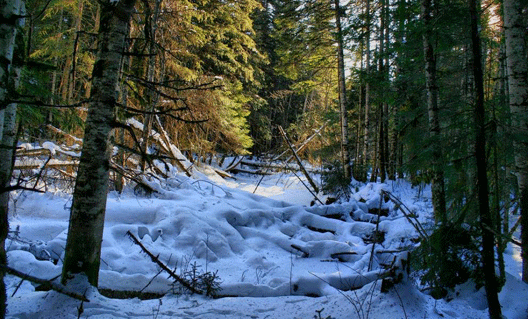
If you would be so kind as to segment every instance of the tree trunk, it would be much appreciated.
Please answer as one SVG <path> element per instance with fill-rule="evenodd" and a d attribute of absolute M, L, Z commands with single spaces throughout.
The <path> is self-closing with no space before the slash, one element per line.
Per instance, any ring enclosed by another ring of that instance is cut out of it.
<path fill-rule="evenodd" d="M 345 70 L 343 46 L 343 37 L 341 23 L 341 17 L 339 0 L 334 0 L 337 34 L 336 34 L 338 45 L 338 70 L 339 92 L 340 113 L 341 121 L 341 156 L 345 179 L 350 180 L 351 178 L 351 171 L 348 138 L 348 131 L 347 108 L 345 78 Z"/>
<path fill-rule="evenodd" d="M 387 96 L 383 88 L 380 93 L 381 93 L 380 113 L 379 123 L 380 127 L 379 134 L 379 165 L 380 179 L 382 183 L 387 179 L 388 148 L 388 109 Z M 386 28 L 387 21 L 386 18 L 386 0 L 380 0 L 380 27 L 379 40 L 380 44 L 379 61 L 379 70 L 382 86 L 388 86 L 388 65 L 386 62 L 385 57 L 386 35 L 387 37 Z"/>
<path fill-rule="evenodd" d="M 0 124 L 3 128 L 3 137 L 0 141 L 0 226 L 0 264 L 7 265 L 7 258 L 5 248 L 5 243 L 9 229 L 8 219 L 9 207 L 9 192 L 5 191 L 1 189 L 10 185 L 14 152 L 14 148 L 16 137 L 16 104 L 11 104 L 5 109 L 4 118 L 4 122 Z M 3 269 L 0 272 L 0 318 L 4 318 L 6 309 L 6 294 L 4 280 L 5 273 Z"/>
<path fill-rule="evenodd" d="M 92 75 L 93 81 L 91 91 L 91 99 L 86 123 L 82 154 L 80 160 L 72 204 L 62 277 L 62 281 L 66 282 L 72 274 L 85 273 L 90 284 L 97 287 L 100 262 L 100 257 L 107 196 L 110 158 L 112 149 L 110 139 L 117 96 L 116 95 L 122 57 L 125 49 L 125 42 L 128 32 L 128 24 L 134 8 L 135 0 L 122 0 L 116 3 L 102 2 L 101 21 L 98 38 L 98 52 Z"/>
<path fill-rule="evenodd" d="M 370 0 L 366 0 L 366 6 L 365 10 L 366 16 L 365 46 L 366 54 L 365 70 L 366 76 L 365 93 L 364 116 L 364 133 L 363 137 L 364 141 L 363 154 L 363 161 L 364 165 L 363 169 L 364 173 L 363 181 L 367 181 L 367 173 L 369 162 L 369 132 L 370 120 L 369 116 L 370 110 L 370 61 L 371 52 L 370 49 Z"/>
<path fill-rule="evenodd" d="M 397 95 L 396 102 L 392 110 L 393 125 L 390 133 L 391 141 L 390 161 L 391 169 L 391 174 L 388 179 L 404 178 L 401 173 L 400 158 L 400 151 L 402 146 L 399 140 L 400 136 L 399 128 L 400 124 L 400 120 L 399 111 L 403 106 L 407 97 L 407 89 L 405 77 L 406 72 L 402 65 L 406 55 L 405 51 L 402 50 L 397 53 L 396 62 L 396 68 L 395 72 L 396 76 L 396 89 Z M 398 43 L 403 45 L 406 40 L 406 24 L 407 20 L 406 9 L 406 0 L 398 0 L 397 7 L 394 20 L 397 21 L 397 32 L 395 37 Z"/>
<path fill-rule="evenodd" d="M 504 16 L 504 25 L 506 40 L 506 53 L 510 110 L 512 118 L 512 133 L 514 140 L 515 167 L 520 198 L 522 257 L 523 263 L 522 272 L 522 278 L 524 282 L 528 282 L 528 137 L 528 66 L 526 40 L 526 14 L 522 12 L 527 8 L 526 2 L 522 5 L 523 1 L 511 0 L 504 0 L 503 4 Z"/>
<path fill-rule="evenodd" d="M 482 260 L 486 293 L 490 318 L 495 319 L 502 319 L 501 308 L 498 297 L 498 291 L 497 282 L 495 274 L 495 262 L 494 253 L 495 239 L 492 231 L 493 227 L 489 204 L 486 150 L 486 130 L 484 100 L 484 88 L 482 62 L 479 28 L 480 13 L 479 15 L 480 3 L 476 0 L 470 0 L 469 5 L 471 25 L 471 37 L 473 57 L 473 71 L 475 83 L 476 95 L 474 116 L 475 118 L 475 153 L 477 168 L 477 190 L 479 211 L 482 236 Z"/>
<path fill-rule="evenodd" d="M 161 0 L 156 0 L 154 12 L 152 14 L 150 7 L 146 6 L 146 21 L 148 22 L 145 27 L 146 28 L 145 33 L 148 40 L 150 41 L 149 46 L 149 58 L 147 66 L 147 81 L 150 83 L 154 83 L 155 78 L 156 56 L 156 33 L 157 29 L 159 12 L 161 3 Z M 144 115 L 142 142 L 141 148 L 147 153 L 149 145 L 148 142 L 151 131 L 153 119 L 152 113 L 148 113 Z M 147 104 L 145 110 L 148 112 L 154 112 L 156 101 L 156 95 L 151 87 L 146 87 L 146 98 Z M 146 161 L 142 157 L 141 162 L 142 171 L 145 169 Z"/>
<path fill-rule="evenodd" d="M 25 14 L 25 6 L 23 0 L 0 0 L 0 113 L 0 224 L 0 264 L 7 265 L 7 258 L 5 248 L 5 243 L 9 229 L 8 220 L 8 213 L 9 193 L 2 189 L 10 184 L 16 136 L 16 104 L 9 104 L 9 85 L 15 85 L 15 81 L 10 77 L 13 71 L 12 63 L 16 48 L 17 29 L 21 27 L 24 21 L 22 18 Z M 5 272 L 2 268 L 0 271 L 0 318 L 5 318 L 6 306 L 7 301 L 4 280 Z"/>
<path fill-rule="evenodd" d="M 447 221 L 445 191 L 443 167 L 443 157 L 441 147 L 441 134 L 439 120 L 438 95 L 438 90 L 436 78 L 436 61 L 433 44 L 432 0 L 424 0 L 422 3 L 422 15 L 425 31 L 423 35 L 423 46 L 425 62 L 426 91 L 429 122 L 429 135 L 432 140 L 432 195 L 434 215 L 436 222 L 441 222 L 445 223 Z"/>
<path fill-rule="evenodd" d="M 74 103 L 74 97 L 76 85 L 76 67 L 78 59 L 79 49 L 80 47 L 78 39 L 82 26 L 82 19 L 83 15 L 84 5 L 83 1 L 78 1 L 78 10 L 76 19 L 76 28 L 75 26 L 76 34 L 75 33 L 76 38 L 73 50 L 74 54 L 72 58 L 69 83 L 68 88 L 68 94 L 67 103 L 70 104 Z"/>

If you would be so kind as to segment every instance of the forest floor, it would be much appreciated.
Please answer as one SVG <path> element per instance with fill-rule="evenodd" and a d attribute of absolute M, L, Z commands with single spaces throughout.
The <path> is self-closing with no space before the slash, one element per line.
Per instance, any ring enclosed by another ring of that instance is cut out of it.
<path fill-rule="evenodd" d="M 150 182 L 158 192 L 141 196 L 128 187 L 122 194 L 111 192 L 108 197 L 99 282 L 100 289 L 149 292 L 164 295 L 150 300 L 108 298 L 95 289 L 73 280 L 68 287 L 86 295 L 90 301 L 84 303 L 53 291 L 36 291 L 35 285 L 12 276 L 7 276 L 8 309 L 7 318 L 301 318 L 371 318 L 487 318 L 487 308 L 484 289 L 477 290 L 471 282 L 459 286 L 445 299 L 436 300 L 421 291 L 416 279 L 411 275 L 385 293 L 380 292 L 381 280 L 377 278 L 386 271 L 387 265 L 394 267 L 407 256 L 404 250 L 416 244 L 417 232 L 393 202 L 380 200 L 380 190 L 385 190 L 401 200 L 424 226 L 432 223 L 430 189 L 426 186 L 414 188 L 404 180 L 386 183 L 353 184 L 354 193 L 348 202 L 310 206 L 313 197 L 293 174 L 278 174 L 266 176 L 258 186 L 259 178 L 241 174 L 226 180 L 208 170 L 203 170 L 190 178 L 177 174 L 162 182 Z M 35 277 L 49 279 L 60 276 L 72 196 L 59 189 L 50 189 L 45 193 L 21 192 L 14 194 L 14 212 L 10 218 L 11 239 L 7 243 L 9 266 Z M 508 279 L 499 296 L 505 317 L 509 319 L 528 319 L 528 285 L 520 281 L 520 253 L 516 246 L 508 246 L 505 256 Z M 185 292 L 127 236 L 127 232 L 138 238 L 145 248 L 181 277 L 199 280 L 203 274 L 215 274 L 219 280 L 218 299 Z M 385 237 L 376 244 L 371 243 L 377 217 L 369 214 L 369 210 L 381 206 L 389 215 L 380 218 L 378 227 Z"/>

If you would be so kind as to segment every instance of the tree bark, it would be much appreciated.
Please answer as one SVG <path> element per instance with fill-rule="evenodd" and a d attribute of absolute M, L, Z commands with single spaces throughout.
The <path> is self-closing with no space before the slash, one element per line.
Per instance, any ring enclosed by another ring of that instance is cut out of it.
<path fill-rule="evenodd" d="M 388 155 L 388 105 L 386 97 L 385 90 L 381 89 L 381 95 L 380 111 L 379 126 L 379 169 L 380 179 L 382 183 L 386 181 L 388 170 L 387 171 Z M 386 58 L 385 49 L 386 43 L 388 33 L 386 29 L 387 20 L 386 19 L 386 0 L 380 0 L 380 13 L 379 48 L 379 70 L 382 86 L 388 86 L 388 72 L 389 68 L 385 58 Z"/>
<path fill-rule="evenodd" d="M 434 215 L 436 222 L 441 222 L 445 223 L 447 221 L 445 191 L 443 167 L 442 159 L 443 157 L 440 143 L 441 133 L 439 121 L 438 94 L 438 90 L 436 76 L 436 59 L 433 45 L 432 0 L 424 0 L 422 3 L 422 18 L 424 22 L 423 46 L 425 62 L 426 92 L 427 96 L 427 103 L 429 122 L 429 135 L 432 140 L 432 195 Z"/>
<path fill-rule="evenodd" d="M 521 217 L 521 228 L 522 254 L 523 265 L 522 268 L 522 278 L 524 282 L 528 282 L 528 137 L 528 65 L 526 41 L 526 14 L 522 11 L 528 7 L 525 1 L 512 0 L 503 0 L 504 21 L 504 25 L 506 40 L 506 53 L 510 110 L 512 118 L 512 130 L 515 160 L 515 167 L 519 192 Z"/>
<path fill-rule="evenodd" d="M 482 261 L 486 293 L 490 318 L 495 319 L 502 319 L 501 308 L 498 297 L 498 291 L 497 282 L 495 274 L 495 259 L 494 254 L 495 239 L 492 231 L 493 227 L 492 219 L 489 206 L 489 200 L 486 152 L 486 130 L 484 100 L 484 89 L 481 48 L 479 28 L 480 12 L 480 3 L 476 0 L 470 0 L 469 5 L 471 28 L 471 37 L 473 60 L 473 72 L 475 83 L 475 106 L 474 110 L 475 124 L 475 152 L 477 171 L 477 185 L 478 204 L 482 234 Z"/>
<path fill-rule="evenodd" d="M 334 0 L 335 9 L 336 27 L 337 31 L 336 35 L 338 44 L 337 52 L 338 58 L 338 78 L 340 111 L 341 125 L 341 156 L 345 179 L 350 180 L 351 176 L 350 155 L 349 151 L 348 134 L 347 106 L 346 95 L 345 72 L 343 41 L 343 36 L 341 22 L 341 16 L 339 0 Z"/>
<path fill-rule="evenodd" d="M 144 31 L 149 41 L 149 58 L 147 66 L 146 76 L 149 83 L 155 83 L 156 51 L 156 32 L 157 30 L 159 13 L 162 0 L 156 0 L 154 12 L 152 14 L 150 7 L 146 5 L 146 21 L 149 21 L 146 25 L 146 30 L 150 25 L 150 29 Z M 141 144 L 141 147 L 147 154 L 149 145 L 148 142 L 149 136 L 151 132 L 153 120 L 153 115 L 150 113 L 144 114 L 143 131 Z M 157 101 L 153 88 L 147 87 L 145 92 L 146 94 L 146 111 L 149 112 L 153 112 Z M 141 158 L 141 165 L 143 171 L 146 166 L 146 162 L 144 158 Z"/>
<path fill-rule="evenodd" d="M 14 67 L 12 66 L 14 53 L 16 48 L 16 40 L 18 28 L 22 26 L 25 7 L 23 0 L 0 0 L 0 121 L 0 189 L 9 186 L 11 177 L 16 135 L 16 104 L 9 104 L 9 87 L 15 85 L 15 82 L 11 76 Z M 0 264 L 7 265 L 7 258 L 5 248 L 5 243 L 9 229 L 8 220 L 8 214 L 9 192 L 0 192 Z M 6 294 L 4 280 L 5 270 L 0 268 L 0 318 L 4 318 L 6 310 Z"/>
<path fill-rule="evenodd" d="M 101 248 L 107 195 L 111 150 L 110 138 L 117 96 L 116 95 L 122 58 L 125 47 L 125 40 L 128 34 L 128 25 L 134 8 L 135 0 L 122 0 L 116 3 L 107 1 L 102 3 L 101 18 L 98 39 L 98 52 L 92 75 L 91 99 L 86 124 L 83 146 L 73 198 L 65 254 L 62 277 L 63 283 L 67 281 L 72 274 L 85 273 L 90 284 L 97 287 L 98 281 Z"/>
<path fill-rule="evenodd" d="M 364 130 L 363 141 L 364 145 L 363 150 L 363 161 L 364 165 L 363 169 L 364 181 L 368 180 L 367 179 L 367 174 L 369 159 L 368 157 L 369 153 L 369 133 L 370 119 L 369 115 L 370 111 L 370 63 L 370 59 L 371 55 L 370 48 L 370 0 L 366 0 L 366 6 L 365 10 L 366 16 L 365 47 L 366 51 L 365 60 L 366 58 L 365 69 L 366 76 L 365 93 L 364 118 Z"/>

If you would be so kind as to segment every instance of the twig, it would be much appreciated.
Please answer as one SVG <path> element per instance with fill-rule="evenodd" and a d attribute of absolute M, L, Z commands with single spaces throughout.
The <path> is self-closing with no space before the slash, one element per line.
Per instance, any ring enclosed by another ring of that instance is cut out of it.
<path fill-rule="evenodd" d="M 163 272 L 163 270 L 160 270 L 145 286 L 139 291 L 140 293 L 144 291 L 154 280 L 155 278 Z"/>
<path fill-rule="evenodd" d="M 142 243 L 129 231 L 128 230 L 126 234 L 127 234 L 135 244 L 137 244 L 151 259 L 151 260 L 157 264 L 164 270 L 172 277 L 186 288 L 192 292 L 198 294 L 203 294 L 203 291 L 200 290 L 194 287 L 190 284 L 184 279 L 176 274 L 160 261 L 158 257 L 153 255 L 150 251 L 146 249 Z"/>
<path fill-rule="evenodd" d="M 404 305 L 401 297 L 396 288 L 396 286 L 393 287 L 400 301 L 405 318 L 408 319 Z"/>
<path fill-rule="evenodd" d="M 33 188 L 35 188 L 37 187 L 39 182 L 46 167 L 51 160 L 52 158 L 51 154 L 50 154 L 43 165 L 42 166 L 39 171 L 36 178 Z"/>
<path fill-rule="evenodd" d="M 11 297 L 14 297 L 16 293 L 21 286 L 22 284 L 25 280 L 26 279 L 22 278 L 21 279 L 19 283 L 13 293 L 12 293 Z"/>
<path fill-rule="evenodd" d="M 43 289 L 53 290 L 57 292 L 68 296 L 75 299 L 87 302 L 90 302 L 86 297 L 75 292 L 70 291 L 64 286 L 60 284 L 54 283 L 48 280 L 37 278 L 21 272 L 10 267 L 5 265 L 0 264 L 0 268 L 9 274 L 13 275 L 22 279 L 41 285 Z"/>

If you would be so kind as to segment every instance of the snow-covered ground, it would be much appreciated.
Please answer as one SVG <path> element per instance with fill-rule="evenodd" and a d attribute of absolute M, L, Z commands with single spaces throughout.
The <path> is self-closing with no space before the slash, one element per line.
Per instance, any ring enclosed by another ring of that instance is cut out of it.
<path fill-rule="evenodd" d="M 396 256 L 405 256 L 396 252 L 413 244 L 411 239 L 417 237 L 414 229 L 392 203 L 382 201 L 383 207 L 389 209 L 389 216 L 382 217 L 379 227 L 386 234 L 383 243 L 377 244 L 371 261 L 372 244 L 367 240 L 376 227 L 367 210 L 380 206 L 380 189 L 392 192 L 417 214 L 421 222 L 427 223 L 431 213 L 430 193 L 427 188 L 420 192 L 404 181 L 381 184 L 360 185 L 350 202 L 325 206 L 309 206 L 313 198 L 295 176 L 287 174 L 268 175 L 257 188 L 258 179 L 240 175 L 234 180 L 224 180 L 208 171 L 203 171 L 191 179 L 177 174 L 162 184 L 152 183 L 158 192 L 148 197 L 135 195 L 132 189 L 126 189 L 122 194 L 110 193 L 108 199 L 99 286 L 107 289 L 161 293 L 164 297 L 148 300 L 106 298 L 95 289 L 70 283 L 71 287 L 86 295 L 90 302 L 83 303 L 80 318 L 390 318 L 487 318 L 485 293 L 468 283 L 459 287 L 449 300 L 436 300 L 420 291 L 409 278 L 386 293 L 380 293 L 381 280 L 375 280 L 383 271 L 383 265 L 391 263 Z M 15 194 L 14 213 L 10 220 L 10 227 L 16 239 L 7 242 L 9 266 L 39 278 L 49 279 L 60 276 L 72 196 L 56 191 L 43 194 L 26 192 Z M 33 284 L 7 275 L 8 299 L 8 318 L 78 318 L 79 301 L 52 291 L 36 291 Z M 179 275 L 191 270 L 194 262 L 199 271 L 216 273 L 221 281 L 218 299 L 180 293 L 166 273 L 159 273 L 160 269 L 126 234 L 129 230 L 145 247 Z M 519 250 L 509 246 L 506 257 L 508 274 L 507 282 L 500 295 L 504 315 L 509 319 L 528 319 L 528 286 L 520 281 L 520 265 Z M 341 219 L 327 218 L 328 214 L 341 215 Z M 357 291 L 348 289 L 361 286 Z"/>

